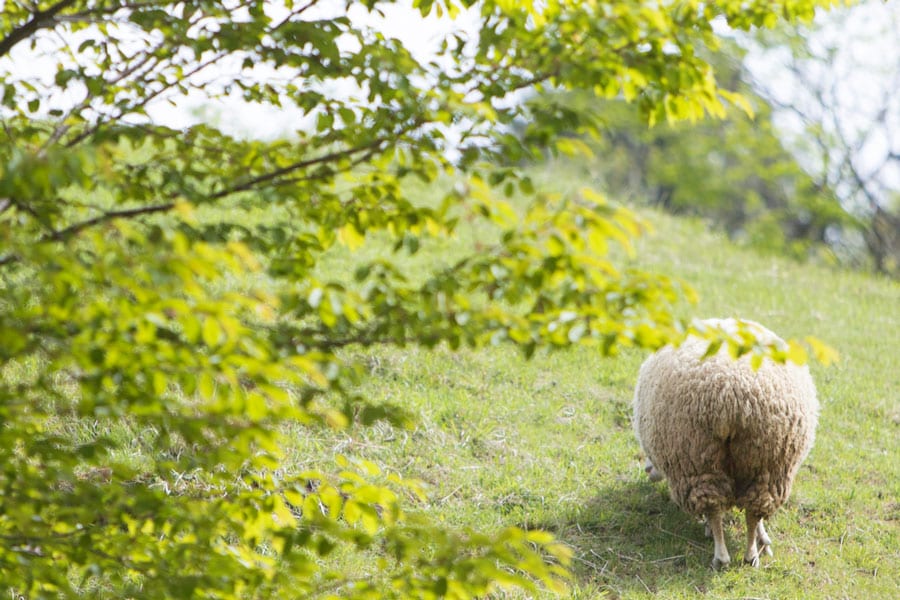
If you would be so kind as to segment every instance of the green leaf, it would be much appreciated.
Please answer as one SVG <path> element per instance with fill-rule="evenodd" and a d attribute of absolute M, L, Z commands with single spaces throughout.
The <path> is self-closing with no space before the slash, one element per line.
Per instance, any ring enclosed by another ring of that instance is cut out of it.
<path fill-rule="evenodd" d="M 840 354 L 833 348 L 824 343 L 820 340 L 812 336 L 804 338 L 811 348 L 816 359 L 825 366 L 832 365 L 840 360 Z"/>
<path fill-rule="evenodd" d="M 215 394 L 215 383 L 210 373 L 205 372 L 200 375 L 198 381 L 198 385 L 197 387 L 199 392 L 202 397 L 209 399 L 213 398 Z"/>
<path fill-rule="evenodd" d="M 799 365 L 807 364 L 808 356 L 805 348 L 794 340 L 790 340 L 788 343 L 787 359 Z"/>
<path fill-rule="evenodd" d="M 208 316 L 204 319 L 202 329 L 202 337 L 203 341 L 207 346 L 212 348 L 218 346 L 223 336 L 222 330 L 218 321 L 215 317 Z"/>

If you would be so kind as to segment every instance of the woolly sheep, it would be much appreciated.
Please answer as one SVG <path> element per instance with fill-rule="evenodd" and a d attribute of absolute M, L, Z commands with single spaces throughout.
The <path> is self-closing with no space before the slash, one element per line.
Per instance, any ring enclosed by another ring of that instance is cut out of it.
<path fill-rule="evenodd" d="M 686 512 L 705 521 L 714 541 L 713 568 L 721 568 L 731 563 L 724 537 L 722 516 L 734 506 L 745 511 L 747 538 L 744 562 L 758 567 L 761 551 L 771 555 L 771 541 L 763 524 L 788 498 L 795 475 L 813 445 L 819 410 L 815 387 L 807 367 L 790 363 L 779 364 L 767 359 L 754 371 L 747 356 L 735 361 L 724 348 L 711 357 L 703 358 L 709 342 L 691 335 L 680 347 L 666 346 L 648 358 L 641 367 L 634 398 L 634 430 L 647 460 L 644 468 L 652 480 L 667 479 L 673 501 Z M 762 342 L 781 341 L 775 334 L 756 322 L 742 321 Z M 735 319 L 712 319 L 701 322 L 707 327 L 715 327 L 733 333 L 739 328 Z"/>

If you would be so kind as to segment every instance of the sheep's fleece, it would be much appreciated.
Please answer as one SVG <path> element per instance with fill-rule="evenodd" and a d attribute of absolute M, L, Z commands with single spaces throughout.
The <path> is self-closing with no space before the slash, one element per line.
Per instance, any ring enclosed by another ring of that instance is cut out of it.
<path fill-rule="evenodd" d="M 735 362 L 724 347 L 715 355 L 702 360 L 709 342 L 692 336 L 679 347 L 667 346 L 648 358 L 641 367 L 634 399 L 634 429 L 649 462 L 646 468 L 652 479 L 667 478 L 672 499 L 682 510 L 705 520 L 715 542 L 714 568 L 730 563 L 722 528 L 722 514 L 735 506 L 745 511 L 747 524 L 747 549 L 743 560 L 757 567 L 760 553 L 771 554 L 770 541 L 763 524 L 789 496 L 794 477 L 813 444 L 819 409 L 814 385 L 807 366 L 775 363 L 767 358 L 755 372 L 746 356 Z M 774 333 L 753 321 L 743 321 L 761 340 L 769 342 L 779 339 Z M 705 327 L 717 327 L 732 332 L 738 327 L 735 319 L 703 321 Z"/>

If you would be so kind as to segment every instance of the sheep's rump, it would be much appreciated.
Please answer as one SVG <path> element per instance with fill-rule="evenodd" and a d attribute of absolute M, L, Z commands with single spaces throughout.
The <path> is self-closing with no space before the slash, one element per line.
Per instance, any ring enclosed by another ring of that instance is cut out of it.
<path fill-rule="evenodd" d="M 681 346 L 664 348 L 646 360 L 641 368 L 634 401 L 635 431 L 644 451 L 657 470 L 668 479 L 672 498 L 682 509 L 698 517 L 737 506 L 765 518 L 771 515 L 789 495 L 794 475 L 812 446 L 818 411 L 815 389 L 807 367 L 765 360 L 758 370 L 753 370 L 747 357 L 734 361 L 723 348 L 718 354 L 701 360 L 708 346 L 705 340 L 690 338 Z M 774 334 L 759 326 L 764 337 Z"/>

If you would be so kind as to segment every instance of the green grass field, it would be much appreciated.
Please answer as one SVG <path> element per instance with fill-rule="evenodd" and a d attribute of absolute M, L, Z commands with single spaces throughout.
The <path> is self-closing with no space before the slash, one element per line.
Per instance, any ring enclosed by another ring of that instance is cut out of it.
<path fill-rule="evenodd" d="M 294 468 L 304 468 L 341 454 L 364 458 L 429 484 L 431 502 L 414 506 L 449 524 L 489 530 L 509 525 L 549 529 L 573 548 L 575 557 L 570 593 L 572 598 L 900 598 L 900 283 L 822 266 L 804 265 L 738 248 L 698 223 L 643 210 L 656 232 L 641 240 L 631 266 L 683 278 L 701 294 L 699 304 L 684 308 L 686 316 L 736 316 L 761 321 L 784 337 L 817 336 L 838 350 L 842 360 L 835 366 L 812 365 L 822 407 L 817 443 L 797 478 L 792 498 L 768 524 L 775 556 L 764 557 L 760 570 L 735 566 L 723 572 L 711 571 L 712 542 L 704 537 L 703 526 L 679 511 L 668 499 L 665 483 L 651 484 L 644 475 L 629 419 L 632 389 L 643 354 L 634 350 L 609 359 L 585 348 L 538 355 L 529 361 L 507 347 L 474 351 L 379 349 L 362 356 L 371 374 L 359 392 L 372 401 L 401 404 L 414 415 L 416 426 L 408 431 L 382 424 L 336 432 L 297 430 Z M 459 241 L 435 242 L 415 260 L 445 261 L 468 235 L 462 230 Z M 743 542 L 743 519 L 736 512 L 726 525 L 730 551 L 739 558 Z M 351 267 L 353 257 L 341 253 L 329 259 L 330 272 Z"/>

